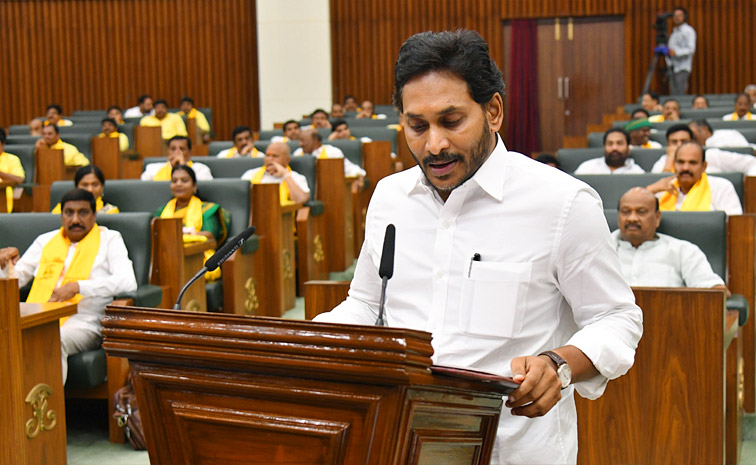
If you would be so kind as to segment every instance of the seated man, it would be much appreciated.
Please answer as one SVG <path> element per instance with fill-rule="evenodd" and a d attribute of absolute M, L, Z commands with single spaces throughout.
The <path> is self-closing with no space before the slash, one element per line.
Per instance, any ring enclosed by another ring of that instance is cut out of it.
<path fill-rule="evenodd" d="M 43 123 L 42 120 L 38 119 L 34 118 L 36 119 L 32 119 L 29 123 L 29 134 L 33 136 L 42 136 Z"/>
<path fill-rule="evenodd" d="M 659 96 L 654 92 L 648 91 L 642 95 L 641 104 L 642 108 L 648 112 L 653 112 L 660 111 L 663 109 L 659 103 Z"/>
<path fill-rule="evenodd" d="M 170 181 L 173 167 L 180 165 L 186 165 L 192 168 L 196 174 L 196 180 L 212 180 L 213 178 L 210 168 L 202 163 L 195 163 L 191 161 L 191 142 L 189 138 L 185 136 L 174 136 L 168 142 L 168 161 L 165 163 L 151 163 L 146 166 L 144 171 L 141 176 L 141 180 L 164 181 Z"/>
<path fill-rule="evenodd" d="M 661 144 L 650 139 L 651 129 L 651 124 L 648 120 L 648 118 L 640 118 L 632 121 L 626 124 L 624 128 L 629 134 L 630 138 L 630 149 L 637 148 L 643 149 L 662 148 Z"/>
<path fill-rule="evenodd" d="M 63 109 L 60 105 L 52 104 L 47 107 L 46 112 L 46 119 L 43 124 L 44 126 L 53 125 L 60 127 L 61 126 L 72 126 L 73 122 L 69 120 L 62 118 Z"/>
<path fill-rule="evenodd" d="M 123 118 L 141 118 L 145 116 L 149 116 L 154 115 L 155 112 L 153 102 L 153 98 L 149 95 L 144 94 L 139 96 L 137 105 L 133 107 L 127 109 L 123 114 Z"/>
<path fill-rule="evenodd" d="M 345 158 L 343 152 L 338 148 L 331 145 L 324 145 L 320 133 L 313 129 L 306 129 L 302 132 L 301 147 L 294 152 L 293 156 L 302 156 L 306 154 L 313 156 L 319 159 L 334 158 L 344 158 L 344 171 L 345 177 L 363 177 L 367 174 L 363 169 L 353 163 L 349 160 Z"/>
<path fill-rule="evenodd" d="M 374 114 L 374 106 L 372 102 L 368 100 L 362 101 L 362 106 L 360 111 L 356 116 L 356 118 L 362 118 L 381 119 L 385 119 L 388 117 L 384 114 Z"/>
<path fill-rule="evenodd" d="M 338 139 L 347 140 L 356 140 L 356 138 L 351 135 L 351 131 L 346 121 L 342 119 L 334 121 L 332 125 L 332 133 L 329 135 L 328 140 L 334 140 Z M 368 137 L 360 137 L 360 141 L 364 143 L 373 141 Z"/>
<path fill-rule="evenodd" d="M 43 128 L 42 137 L 35 145 L 35 151 L 44 148 L 55 150 L 63 150 L 64 162 L 65 166 L 87 166 L 91 162 L 76 147 L 60 140 L 59 129 L 56 125 L 48 125 Z"/>
<path fill-rule="evenodd" d="M 233 147 L 221 151 L 217 154 L 217 158 L 231 158 L 250 157 L 255 158 L 260 156 L 259 151 L 255 148 L 251 129 L 246 126 L 237 126 L 232 133 Z"/>
<path fill-rule="evenodd" d="M 637 109 L 632 112 L 630 120 L 632 121 L 633 120 L 645 118 L 649 118 L 650 115 L 649 112 L 642 108 L 638 108 L 640 109 Z"/>
<path fill-rule="evenodd" d="M 155 127 L 161 127 L 161 132 L 163 140 L 169 140 L 175 136 L 187 136 L 188 134 L 183 119 L 179 115 L 168 112 L 168 102 L 159 98 L 155 103 L 154 108 L 155 113 L 151 116 L 145 116 L 140 121 L 140 126 Z"/>
<path fill-rule="evenodd" d="M 644 188 L 638 187 L 631 189 L 622 196 L 619 202 L 618 217 L 619 229 L 613 232 L 611 236 L 619 257 L 624 277 L 631 286 L 648 287 L 683 287 L 727 289 L 721 277 L 714 273 L 704 253 L 695 244 L 663 234 L 657 233 L 661 218 L 658 199 Z"/>
<path fill-rule="evenodd" d="M 123 116 L 123 112 L 121 108 L 116 105 L 112 105 L 107 110 L 107 117 L 114 120 L 119 127 L 124 124 Z"/>
<path fill-rule="evenodd" d="M 344 112 L 343 105 L 339 103 L 333 103 L 332 105 L 331 114 L 331 118 L 344 118 Z"/>
<path fill-rule="evenodd" d="M 182 98 L 180 105 L 180 110 L 177 114 L 188 119 L 194 118 L 201 134 L 204 142 L 208 142 L 210 138 L 210 126 L 205 115 L 194 107 L 194 102 L 192 98 L 186 96 Z"/>
<path fill-rule="evenodd" d="M 95 198 L 90 192 L 80 189 L 73 189 L 62 197 L 61 229 L 39 235 L 19 260 L 19 250 L 13 247 L 0 249 L 0 276 L 5 277 L 12 270 L 5 270 L 10 263 L 22 287 L 33 279 L 32 287 L 26 302 L 68 302 L 77 304 L 77 313 L 62 321 L 60 332 L 61 355 L 64 383 L 67 376 L 67 359 L 69 355 L 97 348 L 101 342 L 101 320 L 104 315 L 105 307 L 119 294 L 136 290 L 137 286 L 132 263 L 120 233 L 96 225 Z"/>
<path fill-rule="evenodd" d="M 675 121 L 680 120 L 680 107 L 678 101 L 674 99 L 669 99 L 665 101 L 662 107 L 662 114 L 660 115 L 651 116 L 648 120 L 653 123 L 668 121 Z"/>
<path fill-rule="evenodd" d="M 749 175 L 756 175 L 756 158 L 750 155 L 727 151 L 716 148 L 710 148 L 706 150 L 706 171 L 710 173 L 721 172 L 740 172 Z M 694 140 L 693 132 L 687 125 L 680 124 L 669 127 L 667 131 L 667 138 L 666 155 L 662 155 L 652 168 L 651 173 L 674 172 L 674 154 L 679 146 L 684 143 Z"/>
<path fill-rule="evenodd" d="M 705 119 L 689 122 L 688 126 L 693 132 L 695 139 L 702 145 L 706 147 L 750 147 L 750 144 L 740 131 L 733 129 L 720 129 L 715 131 Z"/>
<path fill-rule="evenodd" d="M 692 102 L 692 109 L 707 109 L 709 108 L 709 104 L 708 100 L 705 96 L 701 95 L 696 95 L 698 96 L 695 96 Z"/>
<path fill-rule="evenodd" d="M 281 142 L 273 142 L 267 147 L 265 155 L 264 166 L 246 171 L 240 179 L 250 180 L 252 184 L 268 184 L 275 183 L 280 185 L 280 198 L 282 204 L 291 202 L 302 203 L 309 201 L 310 192 L 306 178 L 299 173 L 292 171 L 289 165 L 290 161 L 290 149 L 287 143 Z"/>
<path fill-rule="evenodd" d="M 749 96 L 751 107 L 756 109 L 756 85 L 754 84 L 750 84 L 745 87 L 744 92 L 746 94 Z"/>
<path fill-rule="evenodd" d="M 739 215 L 743 213 L 742 207 L 738 196 L 731 182 L 724 178 L 714 176 L 710 177 L 705 173 L 706 167 L 706 158 L 704 148 L 695 141 L 687 141 L 678 146 L 674 156 L 674 165 L 675 175 L 659 180 L 645 188 L 660 197 L 660 210 L 665 211 L 711 211 L 720 210 L 724 211 L 729 215 Z"/>
<path fill-rule="evenodd" d="M 734 112 L 723 116 L 722 120 L 728 121 L 747 120 L 756 120 L 756 116 L 750 112 L 751 106 L 749 94 L 742 93 L 737 95 L 734 105 Z"/>
<path fill-rule="evenodd" d="M 280 142 L 297 141 L 301 141 L 301 128 L 299 122 L 294 120 L 289 120 L 284 123 L 283 130 L 283 136 L 274 136 L 271 138 L 271 142 Z"/>
<path fill-rule="evenodd" d="M 321 109 L 316 109 L 311 115 L 311 128 L 322 128 L 331 129 L 331 124 L 328 113 Z"/>
<path fill-rule="evenodd" d="M 640 174 L 645 172 L 640 166 L 636 165 L 633 159 L 629 157 L 629 150 L 630 136 L 625 130 L 618 128 L 612 128 L 605 133 L 603 138 L 605 156 L 588 160 L 580 164 L 574 174 Z"/>
<path fill-rule="evenodd" d="M 344 103 L 343 108 L 345 112 L 359 112 L 360 110 L 356 97 L 352 95 L 346 95 L 344 99 Z"/>
<path fill-rule="evenodd" d="M 5 188 L 6 202 L 6 212 L 13 212 L 13 185 L 24 183 L 25 177 L 25 171 L 18 156 L 8 153 L 4 151 L 5 145 L 7 138 L 5 130 L 0 127 L 0 182 L 10 184 Z"/>
<path fill-rule="evenodd" d="M 128 151 L 129 147 L 129 140 L 127 135 L 119 131 L 117 121 L 111 118 L 104 118 L 102 121 L 102 132 L 95 137 L 101 138 L 114 138 L 119 140 L 119 150 L 122 152 Z"/>

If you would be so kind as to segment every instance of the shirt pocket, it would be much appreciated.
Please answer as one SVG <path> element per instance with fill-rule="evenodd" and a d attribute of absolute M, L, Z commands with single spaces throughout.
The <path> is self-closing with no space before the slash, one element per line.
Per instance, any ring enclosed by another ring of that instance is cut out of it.
<path fill-rule="evenodd" d="M 506 338 L 514 337 L 520 332 L 524 315 L 532 269 L 532 263 L 515 263 L 472 261 L 469 274 L 464 283 L 458 323 L 459 329 L 462 333 L 476 336 Z"/>

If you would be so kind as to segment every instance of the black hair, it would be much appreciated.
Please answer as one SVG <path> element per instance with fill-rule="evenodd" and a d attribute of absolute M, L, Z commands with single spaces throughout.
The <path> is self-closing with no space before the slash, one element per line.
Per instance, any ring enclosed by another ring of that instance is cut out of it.
<path fill-rule="evenodd" d="M 176 136 L 171 137 L 167 142 L 168 147 L 172 141 L 177 140 L 185 140 L 187 143 L 190 150 L 192 149 L 192 144 L 191 139 L 185 136 L 176 135 Z"/>
<path fill-rule="evenodd" d="M 193 107 L 194 105 L 194 101 L 191 97 L 185 96 L 181 99 L 180 103 L 188 102 L 188 103 L 192 104 Z"/>
<path fill-rule="evenodd" d="M 155 108 L 158 104 L 162 104 L 166 106 L 167 107 L 169 106 L 167 101 L 163 99 L 157 99 L 156 101 L 155 99 L 153 106 L 155 106 Z"/>
<path fill-rule="evenodd" d="M 329 114 L 323 109 L 320 108 L 316 109 L 311 113 L 310 118 L 311 119 L 313 118 L 315 114 L 319 113 L 323 113 L 326 117 L 328 120 L 329 116 Z"/>
<path fill-rule="evenodd" d="M 347 127 L 349 127 L 348 123 L 343 119 L 339 119 L 332 122 L 332 132 L 335 132 L 339 125 L 347 125 Z"/>
<path fill-rule="evenodd" d="M 147 94 L 144 94 L 139 96 L 137 102 L 138 104 L 142 104 L 148 99 L 152 99 L 151 95 Z"/>
<path fill-rule="evenodd" d="M 682 6 L 677 6 L 673 8 L 672 12 L 679 10 L 683 12 L 684 14 L 684 18 L 685 22 L 688 22 L 689 16 L 687 9 Z"/>
<path fill-rule="evenodd" d="M 112 110 L 117 110 L 122 113 L 124 113 L 123 112 L 122 108 L 117 105 L 113 105 L 109 107 L 108 108 L 106 111 L 108 113 Z"/>
<path fill-rule="evenodd" d="M 6 145 L 5 144 L 7 139 L 7 135 L 5 130 L 1 127 L 0 128 L 0 144 Z"/>
<path fill-rule="evenodd" d="M 44 125 L 43 129 L 46 127 L 52 127 L 54 130 L 56 134 L 60 134 L 58 125 L 53 124 L 49 124 L 45 126 Z"/>
<path fill-rule="evenodd" d="M 57 104 L 51 104 L 47 106 L 46 111 L 48 111 L 51 109 L 55 109 L 58 113 L 62 115 L 63 114 L 63 110 L 61 106 Z"/>
<path fill-rule="evenodd" d="M 312 132 L 312 137 L 316 140 L 320 142 L 322 142 L 322 136 L 319 131 L 313 129 Z"/>
<path fill-rule="evenodd" d="M 652 91 L 648 91 L 641 95 L 648 95 L 654 100 L 658 102 L 659 100 L 659 95 L 656 93 Z"/>
<path fill-rule="evenodd" d="M 232 140 L 234 140 L 236 136 L 240 134 L 245 132 L 249 132 L 252 133 L 251 128 L 247 126 L 238 126 L 233 129 L 232 134 Z"/>
<path fill-rule="evenodd" d="M 548 153 L 541 153 L 535 157 L 535 160 L 544 164 L 554 164 L 559 170 L 561 164 L 556 156 Z"/>
<path fill-rule="evenodd" d="M 604 133 L 603 140 L 603 144 L 605 145 L 609 134 L 614 133 L 619 133 L 623 134 L 626 140 L 628 145 L 630 145 L 630 136 L 628 132 L 622 128 L 615 127 L 608 130 Z"/>
<path fill-rule="evenodd" d="M 83 177 L 89 174 L 94 174 L 104 187 L 105 183 L 105 177 L 103 173 L 100 168 L 93 164 L 81 167 L 77 170 L 74 177 L 74 183 L 77 187 L 79 183 L 83 178 Z"/>
<path fill-rule="evenodd" d="M 675 157 L 681 148 L 682 149 L 684 146 L 689 145 L 693 145 L 697 147 L 700 151 L 702 155 L 702 163 L 706 162 L 705 150 L 702 145 L 695 140 L 696 139 L 691 139 L 693 140 L 683 142 L 677 149 L 675 152 Z"/>
<path fill-rule="evenodd" d="M 644 113 L 647 119 L 650 115 L 648 111 L 642 108 L 639 108 L 632 111 L 631 115 L 633 115 L 639 112 L 640 112 Z"/>
<path fill-rule="evenodd" d="M 703 98 L 706 102 L 708 107 L 709 103 L 708 99 L 704 96 L 705 95 L 700 94 L 698 94 L 691 100 L 691 104 L 693 104 L 697 98 Z"/>
<path fill-rule="evenodd" d="M 666 134 L 666 139 L 668 140 L 671 134 L 676 133 L 674 132 L 684 131 L 688 133 L 692 140 L 693 138 L 694 140 L 694 135 L 692 131 L 687 125 L 683 124 L 675 124 L 667 129 Z"/>
<path fill-rule="evenodd" d="M 350 99 L 350 98 L 355 100 L 355 102 L 357 101 L 356 97 L 353 95 L 349 94 L 344 97 L 344 102 L 345 104 L 347 100 Z"/>
<path fill-rule="evenodd" d="M 735 104 L 739 98 L 743 96 L 745 96 L 748 100 L 750 103 L 750 97 L 748 94 L 744 93 L 737 93 L 734 100 Z"/>
<path fill-rule="evenodd" d="M 713 129 L 706 119 L 700 119 L 693 121 L 689 124 L 694 124 L 694 125 L 707 128 L 709 131 L 713 133 Z"/>
<path fill-rule="evenodd" d="M 448 71 L 460 77 L 467 83 L 468 89 L 474 101 L 482 105 L 489 102 L 497 92 L 503 97 L 504 87 L 502 72 L 491 57 L 487 43 L 476 31 L 459 29 L 454 31 L 445 31 L 437 33 L 428 31 L 416 34 L 407 39 L 401 47 L 395 64 L 393 102 L 399 111 L 403 114 L 403 88 L 410 79 L 432 71 Z"/>
<path fill-rule="evenodd" d="M 60 202 L 61 207 L 61 211 L 62 211 L 66 203 L 72 201 L 88 201 L 90 205 L 92 212 L 96 214 L 96 200 L 92 193 L 86 190 L 78 188 L 74 188 L 63 195 Z"/>
<path fill-rule="evenodd" d="M 197 185 L 197 180 L 196 175 L 194 171 L 190 166 L 183 164 L 178 164 L 173 167 L 171 171 L 172 176 L 176 171 L 182 170 L 187 172 L 192 180 L 193 184 Z"/>
<path fill-rule="evenodd" d="M 679 102 L 677 99 L 673 98 L 668 98 L 663 102 L 662 106 L 665 105 L 667 104 L 665 103 L 673 102 L 677 103 L 679 109 L 680 105 Z"/>
<path fill-rule="evenodd" d="M 297 125 L 297 127 L 300 127 L 300 123 L 298 121 L 294 120 L 287 120 L 283 125 L 283 126 L 282 130 L 285 131 L 288 125 L 293 123 Z"/>
<path fill-rule="evenodd" d="M 103 124 L 107 122 L 113 124 L 115 127 L 117 132 L 118 130 L 118 123 L 112 118 L 107 117 L 102 119 L 101 124 Z"/>

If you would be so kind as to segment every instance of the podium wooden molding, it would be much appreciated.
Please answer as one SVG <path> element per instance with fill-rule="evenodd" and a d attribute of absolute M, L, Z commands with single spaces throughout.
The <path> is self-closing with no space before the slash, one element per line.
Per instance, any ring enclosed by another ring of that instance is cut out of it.
<path fill-rule="evenodd" d="M 430 334 L 411 330 L 365 326 L 340 325 L 233 315 L 193 314 L 177 311 L 109 306 L 103 321 L 104 348 L 110 356 L 128 357 L 140 406 L 151 463 L 167 464 L 357 464 L 489 464 L 502 403 L 502 389 L 488 383 L 435 375 L 430 372 L 432 351 Z"/>

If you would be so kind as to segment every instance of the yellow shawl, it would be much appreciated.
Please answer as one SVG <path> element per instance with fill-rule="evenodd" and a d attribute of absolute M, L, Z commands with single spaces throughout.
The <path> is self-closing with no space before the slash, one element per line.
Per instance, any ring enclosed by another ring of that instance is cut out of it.
<path fill-rule="evenodd" d="M 693 185 L 683 201 L 680 211 L 711 211 L 711 191 L 708 179 L 707 174 L 703 173 L 700 179 Z M 675 194 L 665 193 L 660 200 L 660 210 L 665 211 L 674 211 L 676 208 L 677 198 L 679 190 L 679 182 L 676 178 L 673 184 L 676 189 Z"/>

